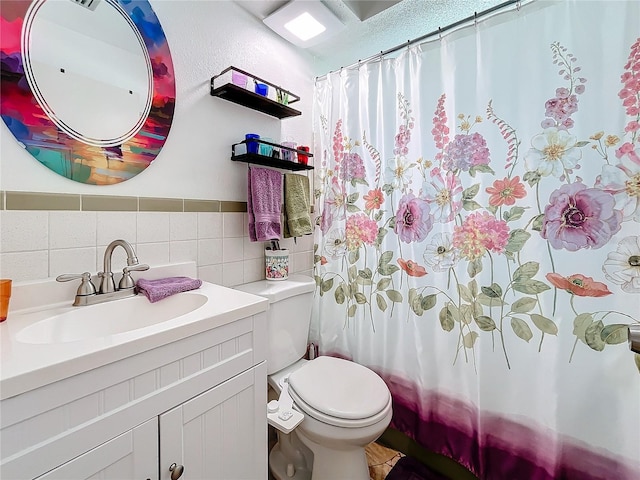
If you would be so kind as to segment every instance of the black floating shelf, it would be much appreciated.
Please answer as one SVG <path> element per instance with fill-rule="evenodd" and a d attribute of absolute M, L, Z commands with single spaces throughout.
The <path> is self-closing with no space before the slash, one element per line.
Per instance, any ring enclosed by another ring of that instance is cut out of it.
<path fill-rule="evenodd" d="M 211 95 L 227 100 L 232 102 L 264 113 L 279 119 L 301 115 L 301 112 L 286 105 L 284 105 L 246 89 L 230 83 L 211 89 Z"/>
<path fill-rule="evenodd" d="M 231 157 L 231 160 L 241 162 L 266 166 L 275 168 L 284 169 L 295 171 L 306 170 L 311 170 L 315 167 L 312 166 L 289 161 L 266 156 L 252 153 L 245 154 L 237 155 Z"/>

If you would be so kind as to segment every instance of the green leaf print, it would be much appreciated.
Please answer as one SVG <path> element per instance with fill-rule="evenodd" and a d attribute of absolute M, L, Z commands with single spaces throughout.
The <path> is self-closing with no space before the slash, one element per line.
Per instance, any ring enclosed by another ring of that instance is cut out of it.
<path fill-rule="evenodd" d="M 530 328 L 527 323 L 523 320 L 519 318 L 515 317 L 511 317 L 511 326 L 515 334 L 520 338 L 528 342 L 530 341 L 533 336 L 533 334 Z"/>
<path fill-rule="evenodd" d="M 470 200 L 474 198 L 477 194 L 479 192 L 480 184 L 478 183 L 469 187 L 462 192 L 462 199 L 465 200 Z"/>
<path fill-rule="evenodd" d="M 522 229 L 517 229 L 510 232 L 508 241 L 505 250 L 512 253 L 518 253 L 523 247 L 526 242 L 531 236 L 531 234 Z"/>
<path fill-rule="evenodd" d="M 331 278 L 327 280 L 326 280 L 321 283 L 321 292 L 324 293 L 328 292 L 333 286 L 334 280 L 335 279 Z"/>
<path fill-rule="evenodd" d="M 557 335 L 558 331 L 557 325 L 550 319 L 546 317 L 536 314 L 530 314 L 531 319 L 538 329 L 547 334 L 553 335 Z"/>
<path fill-rule="evenodd" d="M 601 337 L 602 330 L 604 329 L 604 323 L 600 320 L 592 323 L 585 331 L 585 336 L 586 344 L 591 348 L 597 351 L 603 351 L 606 345 Z"/>
<path fill-rule="evenodd" d="M 362 293 L 360 292 L 356 292 L 354 295 L 354 297 L 357 303 L 358 304 L 363 305 L 361 304 L 366 304 L 367 302 L 366 296 Z"/>
<path fill-rule="evenodd" d="M 455 325 L 453 318 L 448 308 L 448 305 L 445 305 L 439 313 L 439 318 L 442 328 L 446 331 L 452 331 Z"/>
<path fill-rule="evenodd" d="M 501 298 L 502 296 L 502 288 L 497 283 L 493 283 L 491 286 L 487 287 L 481 287 L 481 289 L 482 293 L 488 297 L 493 298 Z"/>
<path fill-rule="evenodd" d="M 576 316 L 574 323 L 573 334 L 584 343 L 587 344 L 586 335 L 586 331 L 589 326 L 594 322 L 593 316 L 589 313 L 583 313 Z"/>
<path fill-rule="evenodd" d="M 393 252 L 391 251 L 385 251 L 380 257 L 379 261 L 378 266 L 381 267 L 387 264 L 392 260 L 393 256 Z"/>
<path fill-rule="evenodd" d="M 503 214 L 503 218 L 505 222 L 515 221 L 516 220 L 520 219 L 523 215 L 525 211 L 525 208 L 517 206 L 513 206 L 509 211 L 505 211 Z"/>
<path fill-rule="evenodd" d="M 437 301 L 437 295 L 433 294 L 422 297 L 421 304 L 423 310 L 425 311 L 429 310 L 435 306 Z"/>
<path fill-rule="evenodd" d="M 640 354 L 635 354 L 634 356 L 634 360 L 637 368 L 640 374 Z"/>
<path fill-rule="evenodd" d="M 347 313 L 348 317 L 354 317 L 357 309 L 357 305 L 353 304 L 348 308 Z"/>
<path fill-rule="evenodd" d="M 340 283 L 342 284 L 339 284 L 334 293 L 334 297 L 336 301 L 337 304 L 342 304 L 345 302 L 346 298 L 343 288 L 344 283 Z"/>
<path fill-rule="evenodd" d="M 378 308 L 383 312 L 386 311 L 387 307 L 387 303 L 383 296 L 381 294 L 377 293 L 376 296 L 376 300 Z"/>
<path fill-rule="evenodd" d="M 512 304 L 511 308 L 511 312 L 516 313 L 527 313 L 535 307 L 537 303 L 537 299 L 530 297 L 522 297 Z"/>
<path fill-rule="evenodd" d="M 479 336 L 477 332 L 473 331 L 468 333 L 463 337 L 463 344 L 465 347 L 470 349 L 474 346 L 475 342 L 478 337 Z"/>
<path fill-rule="evenodd" d="M 359 250 L 353 250 L 355 251 L 350 251 L 348 257 L 349 264 L 353 265 L 354 264 L 359 260 L 360 255 Z"/>
<path fill-rule="evenodd" d="M 397 303 L 402 303 L 403 299 L 402 295 L 399 291 L 395 290 L 387 290 L 386 292 L 387 296 L 392 302 Z"/>
<path fill-rule="evenodd" d="M 463 206 L 464 210 L 469 211 L 473 211 L 482 208 L 482 206 L 477 202 L 473 200 L 464 200 L 463 202 Z"/>
<path fill-rule="evenodd" d="M 383 278 L 379 280 L 377 286 L 377 290 L 384 290 L 388 287 L 391 282 L 391 279 L 389 278 Z"/>
<path fill-rule="evenodd" d="M 477 301 L 481 304 L 485 306 L 492 307 L 499 307 L 507 304 L 500 298 L 490 297 L 483 293 L 480 293 L 477 298 Z"/>
<path fill-rule="evenodd" d="M 533 218 L 534 219 L 532 223 L 532 229 L 535 231 L 542 231 L 543 224 L 544 220 L 544 214 L 540 214 Z"/>
<path fill-rule="evenodd" d="M 513 278 L 513 282 L 522 282 L 530 279 L 534 277 L 538 273 L 539 269 L 539 262 L 526 262 L 514 271 Z"/>
<path fill-rule="evenodd" d="M 476 259 L 474 260 L 469 262 L 467 266 L 467 272 L 472 278 L 482 271 L 483 265 L 481 260 L 480 259 Z"/>
<path fill-rule="evenodd" d="M 611 345 L 625 343 L 628 339 L 628 335 L 627 331 L 628 327 L 626 324 L 612 324 L 604 327 L 601 333 L 601 337 L 603 341 L 607 344 Z"/>
<path fill-rule="evenodd" d="M 550 289 L 550 287 L 544 283 L 540 281 L 531 279 L 524 282 L 517 282 L 513 283 L 513 289 L 521 293 L 528 294 L 538 294 Z"/>
<path fill-rule="evenodd" d="M 484 331 L 492 331 L 496 329 L 496 325 L 492 318 L 491 318 L 487 316 L 479 316 L 475 318 L 475 320 L 479 328 Z"/>

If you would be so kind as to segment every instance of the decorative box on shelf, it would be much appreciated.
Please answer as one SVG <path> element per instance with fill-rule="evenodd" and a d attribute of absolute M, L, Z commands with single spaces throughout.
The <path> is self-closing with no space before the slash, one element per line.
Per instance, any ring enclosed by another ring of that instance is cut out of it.
<path fill-rule="evenodd" d="M 245 71 L 231 66 L 211 78 L 211 95 L 253 109 L 280 119 L 295 116 L 300 116 L 301 112 L 290 107 L 289 104 L 299 101 L 300 97 L 285 89 Z"/>
<path fill-rule="evenodd" d="M 250 139 L 232 145 L 232 151 L 231 160 L 241 162 L 271 167 L 295 171 L 315 169 L 312 165 L 307 164 L 276 157 L 264 155 L 248 151 L 248 143 L 256 143 L 259 145 L 266 145 L 272 147 L 273 151 L 281 154 L 285 152 L 289 152 L 297 158 L 300 156 L 310 158 L 314 155 L 304 150 L 288 147 L 259 139 Z"/>

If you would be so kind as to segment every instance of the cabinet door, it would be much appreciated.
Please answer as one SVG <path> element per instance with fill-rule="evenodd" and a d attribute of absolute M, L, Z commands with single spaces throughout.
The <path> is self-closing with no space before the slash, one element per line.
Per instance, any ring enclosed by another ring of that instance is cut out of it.
<path fill-rule="evenodd" d="M 262 363 L 238 375 L 192 399 L 160 416 L 160 480 L 170 480 L 171 476 L 169 469 L 172 464 L 185 467 L 181 480 L 267 480 L 267 437 L 266 406 L 267 401 L 266 362 Z"/>
<path fill-rule="evenodd" d="M 87 480 L 91 479 L 110 480 L 120 480 L 124 479 L 139 480 L 154 480 L 158 478 L 158 419 L 154 418 L 66 463 L 47 473 L 37 478 L 39 480 Z"/>

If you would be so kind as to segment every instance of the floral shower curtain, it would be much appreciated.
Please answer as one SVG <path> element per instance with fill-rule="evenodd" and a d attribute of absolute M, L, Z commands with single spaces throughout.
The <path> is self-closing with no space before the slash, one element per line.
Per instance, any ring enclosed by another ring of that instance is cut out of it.
<path fill-rule="evenodd" d="M 627 324 L 640 322 L 640 2 L 592 1 L 538 2 L 514 8 L 389 58 L 334 73 L 317 82 L 315 92 L 316 177 L 315 188 L 317 218 L 315 264 L 317 292 L 310 338 L 323 354 L 342 356 L 373 368 L 387 381 L 394 398 L 394 426 L 427 448 L 457 460 L 483 479 L 517 480 L 544 479 L 640 479 L 640 357 L 627 349 Z"/>

